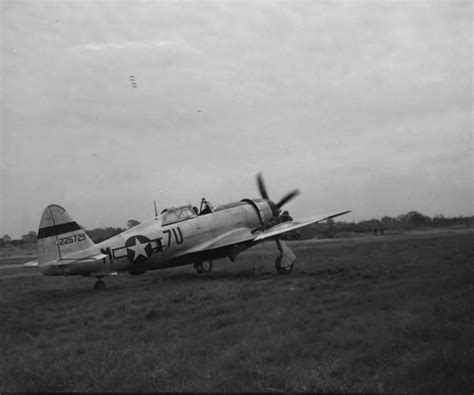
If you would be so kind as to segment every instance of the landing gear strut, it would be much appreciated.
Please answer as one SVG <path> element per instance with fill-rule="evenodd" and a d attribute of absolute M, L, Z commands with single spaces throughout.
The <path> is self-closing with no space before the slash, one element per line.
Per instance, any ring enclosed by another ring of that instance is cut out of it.
<path fill-rule="evenodd" d="M 96 283 L 94 285 L 94 289 L 99 290 L 104 290 L 106 286 L 105 284 L 106 283 L 101 280 L 101 277 L 97 277 L 98 279 Z"/>
<path fill-rule="evenodd" d="M 212 270 L 212 261 L 205 261 L 203 262 L 195 263 L 194 266 L 195 270 L 200 274 L 205 273 L 210 273 Z"/>
<path fill-rule="evenodd" d="M 290 248 L 286 246 L 286 243 L 280 240 L 276 240 L 277 246 L 280 251 L 280 255 L 278 255 L 275 261 L 275 267 L 278 273 L 282 275 L 286 275 L 290 274 L 293 269 L 294 264 L 296 257 Z"/>
<path fill-rule="evenodd" d="M 290 274 L 293 269 L 294 263 L 289 264 L 288 266 L 284 266 L 282 265 L 282 261 L 284 261 L 284 256 L 282 255 L 280 255 L 276 258 L 275 263 L 275 267 L 278 273 L 282 275 L 286 275 Z"/>

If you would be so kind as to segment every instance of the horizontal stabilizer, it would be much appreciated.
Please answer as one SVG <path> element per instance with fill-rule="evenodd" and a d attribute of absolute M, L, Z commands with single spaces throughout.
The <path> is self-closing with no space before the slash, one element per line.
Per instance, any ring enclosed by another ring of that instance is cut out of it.
<path fill-rule="evenodd" d="M 38 267 L 38 261 L 31 261 L 24 263 L 23 266 L 26 267 L 30 268 L 31 267 Z"/>
<path fill-rule="evenodd" d="M 91 257 L 81 258 L 67 258 L 59 259 L 58 261 L 51 263 L 54 266 L 62 266 L 75 264 L 80 263 L 93 263 L 101 260 L 108 257 L 108 255 L 102 253 Z"/>

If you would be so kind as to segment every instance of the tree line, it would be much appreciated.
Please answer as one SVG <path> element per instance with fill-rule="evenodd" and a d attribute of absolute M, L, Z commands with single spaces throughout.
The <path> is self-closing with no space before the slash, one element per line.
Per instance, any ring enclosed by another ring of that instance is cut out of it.
<path fill-rule="evenodd" d="M 376 218 L 357 222 L 349 222 L 328 220 L 324 223 L 310 225 L 297 231 L 298 234 L 290 234 L 288 238 L 299 239 L 307 239 L 316 237 L 321 238 L 334 238 L 338 233 L 341 237 L 344 233 L 359 235 L 365 234 L 384 235 L 388 232 L 390 234 L 417 229 L 422 229 L 461 226 L 465 227 L 474 226 L 474 216 L 466 216 L 446 217 L 442 214 L 438 214 L 431 218 L 417 211 L 412 211 L 395 217 L 385 216 L 379 219 Z"/>
<path fill-rule="evenodd" d="M 468 216 L 446 217 L 439 213 L 432 218 L 415 211 L 411 211 L 396 217 L 385 216 L 380 219 L 373 219 L 356 222 L 349 222 L 328 220 L 324 223 L 313 224 L 293 232 L 289 232 L 284 238 L 289 239 L 331 238 L 343 233 L 367 234 L 384 235 L 387 231 L 392 232 L 405 231 L 415 229 L 460 226 L 474 226 L 474 216 Z M 98 243 L 116 235 L 141 223 L 133 218 L 127 221 L 126 227 L 101 227 L 90 230 L 85 230 L 94 243 Z M 20 247 L 26 244 L 36 243 L 37 235 L 36 231 L 30 231 L 18 239 L 13 239 L 7 234 L 0 238 L 0 247 L 11 245 Z"/>

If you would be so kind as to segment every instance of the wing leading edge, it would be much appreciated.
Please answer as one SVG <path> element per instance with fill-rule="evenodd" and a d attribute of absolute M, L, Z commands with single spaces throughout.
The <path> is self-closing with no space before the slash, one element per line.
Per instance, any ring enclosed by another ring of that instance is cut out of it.
<path fill-rule="evenodd" d="M 303 219 L 290 221 L 281 223 L 274 226 L 266 230 L 257 233 L 254 239 L 255 242 L 267 239 L 278 235 L 284 233 L 315 223 L 322 222 L 326 220 L 340 216 L 346 214 L 350 212 L 350 209 L 345 211 L 336 213 L 326 214 L 320 216 L 310 217 Z"/>

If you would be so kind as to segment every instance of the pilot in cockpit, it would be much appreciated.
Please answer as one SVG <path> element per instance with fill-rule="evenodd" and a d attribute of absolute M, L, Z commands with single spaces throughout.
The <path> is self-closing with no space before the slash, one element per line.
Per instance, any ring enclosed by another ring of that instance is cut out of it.
<path fill-rule="evenodd" d="M 203 215 L 206 214 L 211 213 L 214 211 L 214 207 L 211 202 L 210 202 L 204 198 L 202 198 L 200 207 L 200 211 L 199 215 Z"/>

